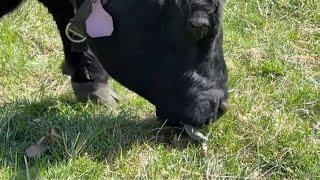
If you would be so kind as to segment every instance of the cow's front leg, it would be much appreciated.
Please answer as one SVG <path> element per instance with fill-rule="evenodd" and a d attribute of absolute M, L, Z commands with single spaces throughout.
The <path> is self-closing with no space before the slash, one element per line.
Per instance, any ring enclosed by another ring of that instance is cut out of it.
<path fill-rule="evenodd" d="M 85 51 L 81 52 L 72 52 L 71 47 L 71 41 L 67 37 L 65 33 L 65 29 L 70 20 L 74 15 L 72 4 L 66 0 L 40 0 L 48 9 L 48 11 L 52 14 L 55 21 L 58 27 L 62 41 L 65 56 L 65 60 L 62 67 L 63 73 L 71 76 L 71 81 L 74 93 L 76 97 L 79 101 L 84 102 L 91 100 L 95 102 L 101 102 L 111 106 L 115 105 L 118 101 L 118 97 L 108 84 L 108 80 L 109 76 L 108 74 L 101 65 L 99 61 Z"/>

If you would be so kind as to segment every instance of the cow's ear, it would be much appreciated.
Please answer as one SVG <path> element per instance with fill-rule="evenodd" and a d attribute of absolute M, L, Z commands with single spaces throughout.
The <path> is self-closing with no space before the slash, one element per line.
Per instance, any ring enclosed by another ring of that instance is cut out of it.
<path fill-rule="evenodd" d="M 221 0 L 193 0 L 191 4 L 191 12 L 189 18 L 189 22 L 192 27 L 193 31 L 192 29 L 194 35 L 197 40 L 203 39 L 205 37 L 213 37 L 216 35 L 220 25 L 221 21 L 221 7 L 222 3 Z"/>
<path fill-rule="evenodd" d="M 102 6 L 106 5 L 110 0 L 101 0 L 101 2 Z"/>

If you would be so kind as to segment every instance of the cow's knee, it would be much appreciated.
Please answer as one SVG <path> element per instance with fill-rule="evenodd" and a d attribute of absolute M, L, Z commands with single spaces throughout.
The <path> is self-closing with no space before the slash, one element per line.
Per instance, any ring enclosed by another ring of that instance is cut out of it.
<path fill-rule="evenodd" d="M 107 82 L 81 82 L 83 83 L 72 82 L 72 86 L 74 93 L 77 98 L 78 101 L 83 102 L 92 101 L 96 103 L 100 103 L 105 104 L 111 106 L 115 106 L 119 100 L 119 99 L 116 93 L 115 93 Z"/>

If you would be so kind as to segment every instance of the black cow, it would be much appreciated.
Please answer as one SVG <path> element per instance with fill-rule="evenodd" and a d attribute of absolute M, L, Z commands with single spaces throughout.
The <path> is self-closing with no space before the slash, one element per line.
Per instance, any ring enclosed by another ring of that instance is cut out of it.
<path fill-rule="evenodd" d="M 227 109 L 228 92 L 227 81 L 227 71 L 224 59 L 222 45 L 223 41 L 222 22 L 222 0 L 131 0 L 114 0 L 102 1 L 104 9 L 112 16 L 114 29 L 111 36 L 95 38 L 88 36 L 86 41 L 91 53 L 75 53 L 70 50 L 71 45 L 64 33 L 65 27 L 74 14 L 74 10 L 81 6 L 84 0 L 40 0 L 52 13 L 57 24 L 63 41 L 66 58 L 65 62 L 66 72 L 71 75 L 74 89 L 78 96 L 83 97 L 80 91 L 86 94 L 91 94 L 107 83 L 108 74 L 127 88 L 135 92 L 156 106 L 157 117 L 171 126 L 185 127 L 190 132 L 196 127 L 201 127 L 221 117 Z M 0 8 L 0 16 L 16 7 L 20 0 L 2 0 Z M 109 99 L 115 100 L 112 90 L 108 87 L 104 92 L 105 96 Z"/>

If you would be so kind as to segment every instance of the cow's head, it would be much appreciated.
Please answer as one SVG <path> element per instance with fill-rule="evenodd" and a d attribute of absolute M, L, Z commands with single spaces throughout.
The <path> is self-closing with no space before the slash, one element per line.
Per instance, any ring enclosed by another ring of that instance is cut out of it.
<path fill-rule="evenodd" d="M 119 0 L 106 2 L 102 0 L 103 7 L 112 17 L 114 30 L 111 36 L 95 38 L 88 37 L 87 41 L 92 52 L 112 77 L 129 89 L 135 92 L 156 106 L 157 116 L 169 125 L 184 127 L 188 133 L 203 140 L 206 140 L 194 130 L 218 119 L 226 112 L 228 96 L 227 78 L 227 71 L 222 48 L 223 39 L 222 22 L 222 2 L 218 0 L 182 0 L 178 1 L 164 0 L 145 0 L 135 1 Z"/>

